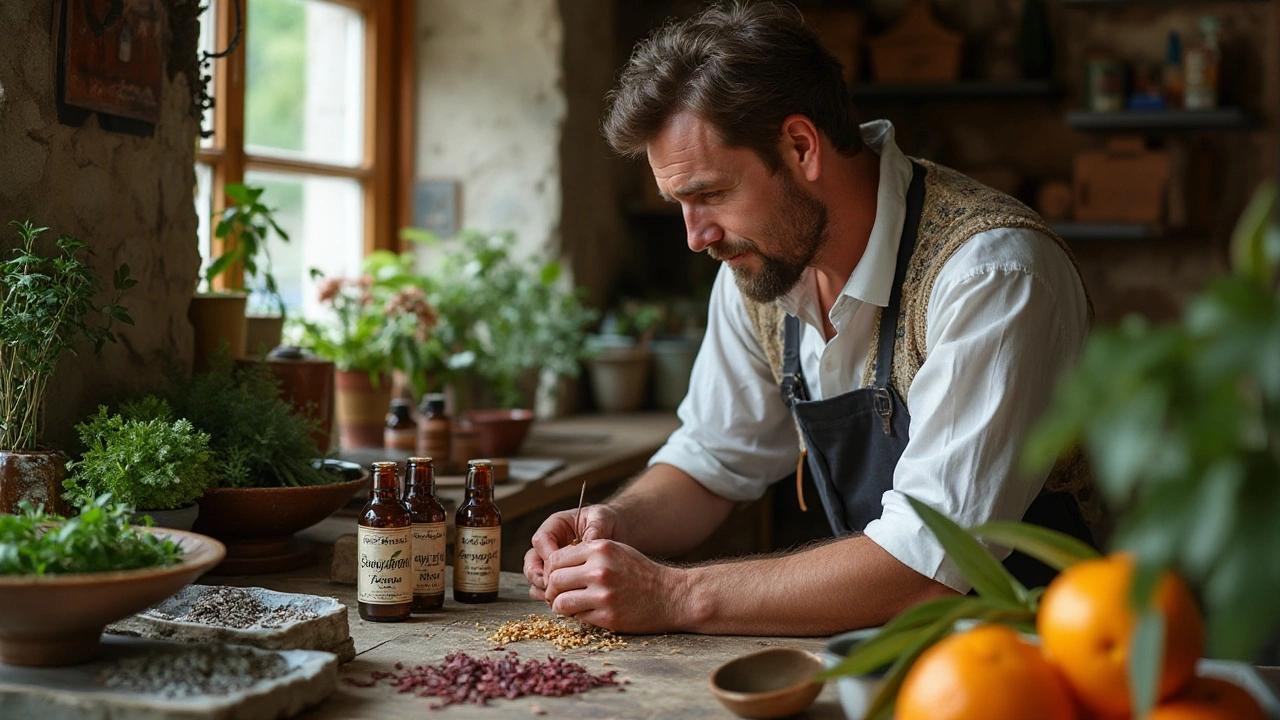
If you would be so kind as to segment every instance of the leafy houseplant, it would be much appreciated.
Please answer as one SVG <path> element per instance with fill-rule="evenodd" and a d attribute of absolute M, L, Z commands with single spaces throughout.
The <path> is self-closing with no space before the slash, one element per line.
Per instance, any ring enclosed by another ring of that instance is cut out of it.
<path fill-rule="evenodd" d="M 95 300 L 104 286 L 81 256 L 92 252 L 84 242 L 65 234 L 57 239 L 57 252 L 47 256 L 37 252 L 36 241 L 45 230 L 29 222 L 13 222 L 22 242 L 0 266 L 0 484 L 7 490 L 0 495 L 45 504 L 56 511 L 61 509 L 60 495 L 66 457 L 53 451 L 38 451 L 49 381 L 64 350 L 74 353 L 81 341 L 90 343 L 95 352 L 115 338 L 110 329 L 114 321 L 133 324 L 126 310 L 119 302 L 124 292 L 135 284 L 125 264 L 114 270 L 110 300 L 100 306 Z M 0 512 L 14 512 L 16 507 L 0 506 Z"/>
<path fill-rule="evenodd" d="M 565 287 L 561 263 L 532 256 L 522 261 L 514 255 L 515 235 L 510 232 L 486 233 L 470 229 L 447 241 L 419 229 L 404 229 L 401 237 L 440 247 L 439 270 L 420 282 L 436 318 L 430 338 L 417 353 L 422 365 L 445 375 L 474 373 L 501 407 L 516 407 L 533 401 L 521 387 L 523 378 L 541 370 L 556 376 L 576 376 L 586 352 L 584 329 L 595 319 L 595 312 L 583 306 L 578 291 Z"/>
<path fill-rule="evenodd" d="M 181 561 L 184 552 L 178 544 L 167 538 L 130 528 L 131 508 L 112 499 L 110 495 L 102 495 L 87 503 L 76 518 L 64 519 L 47 514 L 23 501 L 16 515 L 0 515 L 0 576 L 13 575 L 41 576 L 74 573 L 108 572 L 174 565 Z M 57 523 L 51 529 L 48 523 Z"/>
<path fill-rule="evenodd" d="M 124 404 L 117 415 L 100 405 L 97 413 L 75 427 L 86 449 L 79 460 L 68 463 L 69 478 L 64 483 L 72 503 L 83 508 L 105 493 L 111 493 L 116 499 L 141 511 L 177 510 L 191 505 L 213 481 L 208 434 L 195 429 L 191 422 L 183 417 L 173 421 L 167 403 L 155 397 Z"/>
<path fill-rule="evenodd" d="M 1269 555 L 1280 545 L 1280 528 L 1273 516 L 1280 503 L 1280 248 L 1280 228 L 1275 223 L 1276 186 L 1272 182 L 1261 188 L 1237 225 L 1232 247 L 1233 273 L 1214 282 L 1189 304 L 1180 322 L 1154 326 L 1138 318 L 1127 318 L 1118 328 L 1094 334 L 1077 369 L 1059 388 L 1054 407 L 1028 442 L 1028 461 L 1043 466 L 1062 448 L 1080 439 L 1091 457 L 1103 495 L 1120 514 L 1113 545 L 1133 552 L 1140 563 L 1134 601 L 1142 603 L 1160 570 L 1172 567 L 1200 589 L 1205 607 L 1210 650 L 1222 657 L 1252 659 L 1280 621 L 1280 568 Z"/>
<path fill-rule="evenodd" d="M 391 356 L 394 339 L 388 328 L 388 320 L 383 307 L 376 301 L 372 291 L 373 281 L 367 275 L 357 279 L 337 278 L 323 278 L 319 271 L 313 270 L 312 276 L 320 280 L 319 300 L 331 309 L 332 317 L 327 321 L 299 319 L 295 322 L 299 330 L 298 344 L 321 357 L 333 361 L 338 370 L 365 373 L 374 379 L 391 368 Z"/>

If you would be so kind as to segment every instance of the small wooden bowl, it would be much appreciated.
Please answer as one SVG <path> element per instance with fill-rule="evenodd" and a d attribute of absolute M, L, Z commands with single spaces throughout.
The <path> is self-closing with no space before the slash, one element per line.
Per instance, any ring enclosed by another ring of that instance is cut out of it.
<path fill-rule="evenodd" d="M 737 715 L 746 718 L 781 718 L 801 712 L 811 704 L 820 692 L 824 683 L 813 678 L 824 669 L 822 660 L 814 653 L 794 648 L 771 648 L 737 658 L 722 665 L 713 672 L 710 679 L 711 691 L 720 702 Z"/>

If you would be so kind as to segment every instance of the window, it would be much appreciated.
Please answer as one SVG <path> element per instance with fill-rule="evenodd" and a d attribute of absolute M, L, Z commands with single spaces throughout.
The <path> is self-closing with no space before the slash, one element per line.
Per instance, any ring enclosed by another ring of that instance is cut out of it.
<path fill-rule="evenodd" d="M 197 157 L 197 211 L 200 218 L 200 250 L 206 264 L 219 252 L 211 221 L 226 203 L 224 185 L 241 182 L 265 188 L 263 202 L 277 210 L 276 219 L 290 237 L 288 244 L 273 237 L 267 248 L 283 299 L 292 311 L 310 315 L 318 310 L 311 268 L 330 276 L 355 275 L 365 254 L 377 248 L 398 249 L 395 231 L 407 216 L 402 178 L 412 155 L 408 125 L 411 81 L 412 0 L 243 0 L 243 42 L 230 56 L 212 62 L 214 107 L 205 124 L 214 134 L 201 142 Z M 209 52 L 228 46 L 236 30 L 234 0 L 214 0 L 202 18 L 202 49 Z M 255 292 L 249 309 L 266 309 L 266 299 Z M 244 287 L 233 280 L 225 285 Z"/>

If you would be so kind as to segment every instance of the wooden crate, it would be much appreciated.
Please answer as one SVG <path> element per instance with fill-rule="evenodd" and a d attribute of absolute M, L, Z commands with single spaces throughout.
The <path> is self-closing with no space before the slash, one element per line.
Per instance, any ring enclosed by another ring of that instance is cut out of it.
<path fill-rule="evenodd" d="M 1159 225 L 1165 220 L 1166 202 L 1171 172 L 1171 160 L 1168 152 L 1148 150 L 1141 137 L 1121 137 L 1111 138 L 1103 150 L 1079 152 L 1074 159 L 1073 207 L 1076 220 L 1087 222 L 1125 222 Z"/>
<path fill-rule="evenodd" d="M 905 12 L 898 24 L 883 34 L 870 40 L 873 76 L 877 83 L 902 83 L 951 82 L 958 79 L 963 41 L 961 34 L 946 28 L 936 19 L 927 0 L 909 0 Z"/>

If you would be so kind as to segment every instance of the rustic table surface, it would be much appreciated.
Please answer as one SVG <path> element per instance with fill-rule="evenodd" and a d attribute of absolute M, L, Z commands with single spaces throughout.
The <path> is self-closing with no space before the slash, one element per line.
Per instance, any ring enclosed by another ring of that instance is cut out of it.
<path fill-rule="evenodd" d="M 370 688 L 355 687 L 343 680 L 368 681 L 372 672 L 393 670 L 396 662 L 408 666 L 440 663 L 447 654 L 462 651 L 474 656 L 502 654 L 485 638 L 505 621 L 524 618 L 533 613 L 550 616 L 547 604 L 529 599 L 528 584 L 521 575 L 503 572 L 499 601 L 479 606 L 455 603 L 449 590 L 443 610 L 401 623 L 370 623 L 358 618 L 355 587 L 330 583 L 322 565 L 310 569 L 269 576 L 208 578 L 203 580 L 335 597 L 348 606 L 350 626 L 357 653 L 355 660 L 340 667 L 338 689 L 324 704 L 298 716 L 306 720 L 352 719 L 385 720 L 419 717 L 461 718 L 536 717 L 541 711 L 549 718 L 735 718 L 708 690 L 708 680 L 715 667 L 733 658 L 773 646 L 798 647 L 819 652 L 825 639 L 698 636 L 694 635 L 624 636 L 628 646 L 605 651 L 583 648 L 562 652 L 543 640 L 523 641 L 506 646 L 524 659 L 558 656 L 580 664 L 595 675 L 615 669 L 619 680 L 629 680 L 622 691 L 608 686 L 566 698 L 526 697 L 515 700 L 491 700 L 488 706 L 456 705 L 433 711 L 429 707 L 434 701 L 398 693 L 384 684 Z M 829 683 L 802 718 L 843 718 L 833 683 Z"/>

